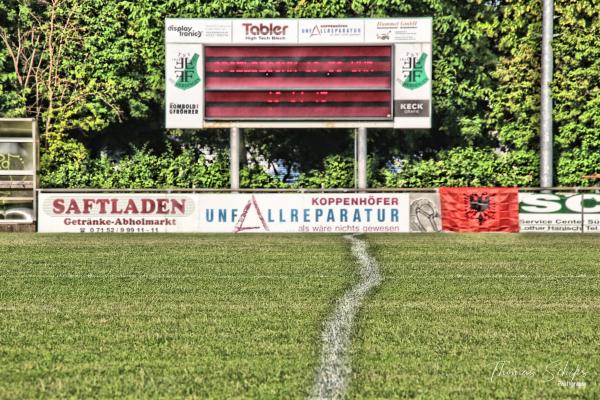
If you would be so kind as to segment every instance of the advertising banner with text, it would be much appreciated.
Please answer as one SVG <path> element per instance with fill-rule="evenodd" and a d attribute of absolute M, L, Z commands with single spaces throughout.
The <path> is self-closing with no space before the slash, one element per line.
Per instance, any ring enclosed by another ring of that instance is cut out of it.
<path fill-rule="evenodd" d="M 297 232 L 336 233 L 381 232 L 409 232 L 409 194 L 280 194 L 222 194 L 198 195 L 198 208 L 200 212 L 200 231 L 205 232 Z"/>
<path fill-rule="evenodd" d="M 600 233 L 600 194 L 581 194 L 519 193 L 520 208 L 519 212 L 520 228 L 521 232 L 549 232 L 562 233 L 575 232 Z"/>
<path fill-rule="evenodd" d="M 109 194 L 83 193 L 70 194 L 64 193 L 40 193 L 38 201 L 38 232 L 116 233 L 138 233 L 193 232 L 198 231 L 198 217 L 197 202 L 193 194 L 123 194 L 119 193 Z"/>
<path fill-rule="evenodd" d="M 84 193 L 70 194 L 39 193 L 39 232 L 123 233 L 182 232 L 228 232 L 233 233 L 256 232 L 366 233 L 371 232 L 409 232 L 409 195 L 405 193 L 383 194 L 306 194 L 284 193 L 262 194 L 88 194 Z"/>

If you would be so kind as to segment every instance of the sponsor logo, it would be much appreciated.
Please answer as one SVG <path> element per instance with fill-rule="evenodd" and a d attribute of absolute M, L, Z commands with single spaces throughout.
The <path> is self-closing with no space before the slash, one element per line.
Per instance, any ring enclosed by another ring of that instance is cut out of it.
<path fill-rule="evenodd" d="M 202 81 L 197 70 L 199 57 L 197 53 L 192 54 L 188 53 L 179 53 L 177 57 L 174 60 L 174 79 L 171 79 L 171 83 L 173 83 L 176 88 L 183 90 L 187 90 L 195 86 Z"/>
<path fill-rule="evenodd" d="M 246 36 L 285 36 L 287 33 L 288 25 L 279 25 L 271 23 L 269 24 L 265 24 L 261 23 L 257 25 L 252 23 L 243 23 L 242 25 L 245 29 Z"/>
<path fill-rule="evenodd" d="M 391 31 L 384 33 L 379 33 L 376 35 L 377 39 L 385 41 L 389 41 L 390 39 Z"/>
<path fill-rule="evenodd" d="M 251 198 L 247 203 L 234 227 L 234 233 L 238 233 L 242 231 L 259 229 L 262 227 L 265 231 L 269 231 L 268 226 L 258 205 L 256 199 L 253 194 Z M 245 220 L 251 208 L 255 208 L 254 209 L 257 215 L 262 226 L 244 226 Z"/>
<path fill-rule="evenodd" d="M 419 55 L 418 53 L 408 53 L 402 57 L 399 58 L 401 71 L 399 77 L 397 77 L 397 81 L 403 86 L 401 87 L 411 90 L 415 90 L 425 85 L 429 80 L 426 73 L 425 68 L 427 53 L 424 52 Z"/>
<path fill-rule="evenodd" d="M 199 115 L 199 104 L 179 103 L 169 103 L 169 114 L 182 115 L 190 115 L 188 114 Z"/>
<path fill-rule="evenodd" d="M 587 214 L 594 213 L 600 213 L 600 194 L 583 194 L 565 195 L 545 194 L 528 194 L 520 198 L 520 213 L 542 214 L 581 213 Z"/>
<path fill-rule="evenodd" d="M 177 32 L 180 38 L 188 37 L 192 37 L 201 38 L 203 34 L 204 33 L 200 30 L 193 30 L 192 27 L 188 26 L 169 26 L 166 31 L 173 32 Z"/>
<path fill-rule="evenodd" d="M 394 100 L 394 111 L 395 117 L 429 117 L 429 100 Z"/>
<path fill-rule="evenodd" d="M 345 24 L 324 24 L 318 25 L 318 24 L 311 28 L 302 28 L 300 32 L 302 34 L 308 34 L 310 38 L 315 36 L 342 37 L 346 37 L 357 36 L 362 34 L 362 29 L 358 27 L 351 27 Z"/>
<path fill-rule="evenodd" d="M 391 41 L 393 36 L 398 42 L 399 35 L 404 35 L 416 30 L 417 26 L 417 20 L 412 20 L 410 21 L 378 21 L 376 27 L 376 36 L 377 40 L 386 41 Z"/>
<path fill-rule="evenodd" d="M 417 28 L 418 22 L 417 20 L 409 20 L 407 21 L 378 21 L 377 25 L 377 29 L 385 29 L 383 30 L 392 29 L 392 30 L 399 29 L 404 29 Z"/>
<path fill-rule="evenodd" d="M 153 198 L 131 199 L 107 198 L 96 199 L 92 198 L 70 198 L 72 199 L 56 198 L 51 203 L 51 212 L 55 215 L 78 215 L 82 214 L 87 215 L 122 214 L 156 214 L 185 215 L 190 210 L 186 210 L 187 200 L 183 199 Z"/>
<path fill-rule="evenodd" d="M 441 225 L 439 208 L 432 199 L 426 198 L 419 198 L 414 200 L 410 204 L 410 225 L 411 231 L 420 232 L 441 232 Z"/>
<path fill-rule="evenodd" d="M 480 194 L 474 193 L 463 195 L 465 207 L 466 208 L 465 215 L 466 219 L 476 219 L 481 226 L 486 220 L 493 219 L 496 213 L 495 208 L 495 194 L 488 194 L 484 192 Z"/>
<path fill-rule="evenodd" d="M 311 196 L 307 195 L 291 196 L 283 196 L 288 200 L 276 201 L 273 195 L 249 195 L 244 197 L 238 196 L 231 196 L 235 201 L 235 205 L 222 200 L 218 202 L 204 201 L 200 219 L 200 226 L 216 227 L 208 230 L 243 232 L 347 232 L 370 231 L 393 232 L 408 231 L 407 218 L 403 214 L 404 210 L 408 211 L 408 206 L 400 196 L 371 195 L 367 196 Z"/>

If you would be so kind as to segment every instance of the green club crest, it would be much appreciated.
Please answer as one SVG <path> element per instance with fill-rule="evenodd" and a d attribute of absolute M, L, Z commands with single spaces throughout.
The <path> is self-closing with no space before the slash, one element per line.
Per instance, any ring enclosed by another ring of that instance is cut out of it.
<path fill-rule="evenodd" d="M 177 79 L 175 83 L 175 87 L 182 90 L 186 90 L 191 88 L 197 85 L 201 80 L 197 70 L 197 66 L 199 58 L 199 54 L 194 53 L 191 59 L 186 56 L 179 57 L 176 61 L 175 71 Z"/>
<path fill-rule="evenodd" d="M 404 64 L 404 68 L 405 78 L 401 86 L 410 90 L 414 90 L 419 88 L 426 84 L 429 80 L 426 74 L 425 67 L 427 53 L 423 52 L 418 59 L 418 61 L 416 57 L 408 57 Z"/>

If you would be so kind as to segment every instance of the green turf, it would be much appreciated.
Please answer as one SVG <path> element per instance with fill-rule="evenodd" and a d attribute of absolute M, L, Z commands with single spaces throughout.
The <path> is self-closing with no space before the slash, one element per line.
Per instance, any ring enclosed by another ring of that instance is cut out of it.
<path fill-rule="evenodd" d="M 1 234 L 0 239 L 0 398 L 268 398 L 302 398 L 309 394 L 319 357 L 320 331 L 337 298 L 358 279 L 347 241 L 337 235 L 49 235 Z M 367 298 L 360 312 L 352 345 L 353 378 L 348 398 L 590 398 L 600 398 L 600 236 L 567 235 L 423 234 L 415 235 L 365 235 L 382 268 L 383 284 Z M 562 388 L 559 381 L 585 382 L 586 388 Z M 498 362 L 505 362 L 502 373 L 490 379 Z"/>
<path fill-rule="evenodd" d="M 353 379 L 349 398 L 414 398 L 447 399 L 521 398 L 532 399 L 577 398 L 600 399 L 600 236 L 562 235 L 463 234 L 423 235 L 368 235 L 372 254 L 379 260 L 384 278 L 382 286 L 370 298 L 361 311 L 353 344 Z M 586 388 L 562 387 L 562 382 L 586 383 Z"/>
<path fill-rule="evenodd" d="M 342 236 L 259 235 L 51 235 L 2 234 L 0 240 L 0 398 L 16 399 L 37 397 L 170 398 L 300 398 L 309 394 L 320 347 L 319 341 L 322 324 L 337 298 L 355 279 L 353 261 Z"/>

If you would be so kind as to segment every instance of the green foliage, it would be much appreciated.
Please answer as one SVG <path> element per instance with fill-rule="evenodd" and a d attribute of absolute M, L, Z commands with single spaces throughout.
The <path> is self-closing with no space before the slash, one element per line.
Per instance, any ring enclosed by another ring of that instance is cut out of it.
<path fill-rule="evenodd" d="M 502 6 L 502 22 L 499 26 L 498 33 L 499 37 L 498 50 L 499 61 L 493 77 L 497 80 L 497 89 L 491 93 L 491 103 L 492 107 L 491 122 L 495 124 L 501 143 L 510 149 L 521 150 L 536 148 L 539 130 L 540 95 L 541 33 L 541 0 L 531 1 L 514 1 Z"/>
<path fill-rule="evenodd" d="M 240 187 L 245 188 L 284 188 L 288 186 L 277 178 L 267 173 L 258 165 L 243 166 L 240 171 Z"/>
<path fill-rule="evenodd" d="M 422 187 L 463 186 L 535 186 L 538 182 L 536 165 L 539 161 L 536 153 L 530 152 L 516 151 L 504 154 L 497 154 L 491 149 L 456 148 L 451 150 L 439 152 L 435 158 L 425 160 L 411 159 L 400 161 L 397 166 L 399 172 L 393 172 L 388 169 L 382 171 L 384 187 Z"/>
<path fill-rule="evenodd" d="M 326 158 L 323 163 L 323 170 L 313 170 L 306 174 L 301 174 L 295 186 L 303 188 L 350 188 L 354 187 L 354 163 L 352 157 L 345 157 L 338 155 L 331 155 Z"/>
<path fill-rule="evenodd" d="M 71 139 L 66 139 L 60 134 L 52 134 L 48 139 L 49 146 L 41 149 L 40 164 L 40 170 L 44 172 L 40 175 L 40 183 L 42 187 L 85 187 L 86 180 L 85 175 L 89 158 L 89 153 L 81 143 Z"/>
<path fill-rule="evenodd" d="M 42 174 L 41 187 L 102 188 L 226 188 L 230 185 L 229 158 L 224 154 L 218 154 L 210 158 L 191 149 L 185 148 L 176 154 L 171 145 L 167 145 L 167 151 L 157 154 L 146 147 L 134 148 L 132 154 L 124 156 L 116 161 L 104 155 L 98 158 L 90 158 L 82 144 L 71 139 L 67 141 L 52 140 L 53 145 L 42 153 L 41 167 L 48 173 Z M 281 181 L 265 172 L 261 167 L 255 165 L 242 168 L 240 175 L 240 187 L 255 188 L 263 187 L 276 188 L 285 186 Z"/>
<path fill-rule="evenodd" d="M 559 18 L 556 28 L 557 35 L 554 45 L 556 63 L 553 87 L 553 94 L 555 102 L 555 122 L 558 126 L 555 142 L 558 154 L 557 173 L 557 182 L 562 185 L 588 185 L 592 183 L 581 176 L 600 172 L 600 47 L 597 42 L 600 35 L 600 4 L 596 1 L 587 1 L 573 2 L 561 1 L 556 6 L 556 13 Z"/>

